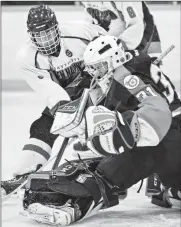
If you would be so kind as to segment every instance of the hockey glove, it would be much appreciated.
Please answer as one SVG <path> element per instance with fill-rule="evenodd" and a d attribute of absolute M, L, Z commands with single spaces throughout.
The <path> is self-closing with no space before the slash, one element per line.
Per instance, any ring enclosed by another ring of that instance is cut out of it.
<path fill-rule="evenodd" d="M 87 109 L 86 114 L 87 133 L 88 141 L 87 145 L 93 152 L 98 153 L 102 155 L 107 156 L 115 154 L 118 154 L 124 151 L 129 150 L 133 148 L 135 144 L 135 140 L 133 136 L 132 132 L 127 121 L 123 118 L 121 114 L 117 112 L 108 110 L 108 109 L 103 106 L 92 106 Z"/>

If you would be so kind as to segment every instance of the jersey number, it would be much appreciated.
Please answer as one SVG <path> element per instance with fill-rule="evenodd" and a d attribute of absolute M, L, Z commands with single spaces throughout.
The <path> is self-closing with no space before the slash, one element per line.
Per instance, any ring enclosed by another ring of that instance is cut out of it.
<path fill-rule="evenodd" d="M 153 80 L 156 83 L 154 84 L 158 84 L 160 82 L 165 89 L 167 91 L 162 92 L 168 100 L 170 104 L 174 99 L 174 91 L 169 81 L 164 75 L 158 68 L 158 67 L 152 65 L 151 70 L 151 76 Z"/>

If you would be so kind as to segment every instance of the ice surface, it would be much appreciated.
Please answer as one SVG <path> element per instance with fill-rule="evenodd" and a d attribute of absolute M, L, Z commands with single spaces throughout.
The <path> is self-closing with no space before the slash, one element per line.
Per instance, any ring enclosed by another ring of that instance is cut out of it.
<path fill-rule="evenodd" d="M 180 210 L 176 209 L 166 209 L 155 206 L 151 204 L 149 199 L 144 195 L 144 189 L 142 189 L 141 193 L 135 193 L 139 186 L 133 186 L 129 191 L 128 196 L 126 200 L 120 202 L 118 206 L 105 210 L 99 211 L 97 215 L 91 217 L 79 223 L 70 226 L 83 227 L 93 227 L 91 226 L 97 227 L 101 226 L 106 227 L 152 227 L 180 227 L 181 223 L 181 217 Z M 39 226 L 31 220 L 30 220 L 23 216 L 19 215 L 19 212 L 22 211 L 21 203 L 20 199 L 16 197 L 5 203 L 2 210 L 2 221 L 3 227 L 10 227 L 15 224 L 20 227 L 28 227 Z M 48 225 L 46 225 L 39 225 L 44 227 Z"/>
<path fill-rule="evenodd" d="M 32 121 L 39 116 L 44 107 L 43 101 L 35 96 L 35 94 L 30 92 L 31 93 L 3 93 L 2 98 L 2 179 L 6 179 L 11 178 L 14 169 L 17 166 L 19 154 L 28 137 L 28 130 Z M 96 216 L 89 218 L 82 223 L 78 223 L 72 226 L 88 227 L 93 225 L 96 227 L 100 226 L 131 227 L 181 227 L 181 215 L 179 210 L 175 209 L 165 209 L 157 207 L 151 204 L 149 199 L 144 194 L 144 185 L 141 193 L 135 193 L 139 186 L 138 184 L 129 190 L 128 197 L 127 199 L 121 202 L 119 206 L 104 211 L 100 211 Z M 164 59 L 164 69 L 173 81 L 178 91 L 180 91 L 180 13 L 178 9 L 174 9 L 161 10 L 154 10 L 153 12 L 161 37 L 164 51 L 169 45 L 173 44 L 177 47 Z M 27 13 L 16 8 L 16 12 L 10 11 L 3 11 L 2 16 L 2 39 L 3 59 L 2 63 L 3 69 L 3 78 L 19 78 L 19 73 L 15 66 L 15 61 L 14 59 L 18 46 L 22 41 L 26 29 L 25 26 L 26 17 Z M 29 220 L 25 217 L 19 215 L 19 213 L 22 209 L 21 204 L 21 200 L 17 195 L 4 204 L 2 208 L 2 227 L 9 227 L 15 226 L 22 227 L 27 227 L 40 226 L 40 225 Z M 60 19 L 80 20 L 82 16 L 81 12 L 73 12 L 72 10 L 70 15 L 67 11 L 62 12 L 61 10 L 57 12 Z M 53 153 L 56 153 L 60 145 L 61 138 L 59 138 L 54 146 Z M 71 158 L 71 147 L 66 152 L 64 157 Z M 18 25 L 16 33 L 11 22 L 15 20 Z M 71 14 L 72 18 L 68 18 Z M 19 37 L 21 33 L 23 37 Z"/>

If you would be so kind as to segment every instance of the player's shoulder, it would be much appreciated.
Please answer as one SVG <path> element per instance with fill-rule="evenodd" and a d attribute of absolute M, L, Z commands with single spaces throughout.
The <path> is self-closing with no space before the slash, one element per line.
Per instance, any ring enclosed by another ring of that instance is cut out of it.
<path fill-rule="evenodd" d="M 26 63 L 24 62 L 29 63 L 34 62 L 35 56 L 37 51 L 36 47 L 33 46 L 30 40 L 29 40 L 25 42 L 19 49 L 16 56 L 16 60 L 21 63 Z"/>
<path fill-rule="evenodd" d="M 94 34 L 101 35 L 105 35 L 107 34 L 106 30 L 99 26 L 87 22 L 77 21 L 75 22 L 70 22 L 62 24 L 60 22 L 59 25 L 60 31 L 61 31 L 63 35 L 65 35 L 76 36 L 84 38 L 89 38 L 89 35 L 96 35 Z"/>

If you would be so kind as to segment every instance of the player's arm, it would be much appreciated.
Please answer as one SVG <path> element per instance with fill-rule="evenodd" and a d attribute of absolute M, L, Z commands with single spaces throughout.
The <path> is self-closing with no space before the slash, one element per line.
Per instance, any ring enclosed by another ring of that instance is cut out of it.
<path fill-rule="evenodd" d="M 120 39 L 124 41 L 128 49 L 134 49 L 140 44 L 143 37 L 144 29 L 144 25 L 142 7 L 142 3 L 140 2 L 134 2 L 136 3 L 130 2 L 116 2 L 116 4 L 117 10 L 122 12 L 124 19 L 126 28 L 123 32 L 119 37 Z"/>
<path fill-rule="evenodd" d="M 159 94 L 147 80 L 146 84 L 143 79 L 138 76 L 134 75 L 129 75 L 124 77 L 120 77 L 118 72 L 115 76 L 112 85 L 112 92 L 111 96 L 114 101 L 122 103 L 122 104 L 132 102 L 138 103 L 138 108 L 134 111 L 129 110 L 124 112 L 123 116 L 126 118 L 130 125 L 133 134 L 137 142 L 137 146 L 156 146 L 164 137 L 169 129 L 171 122 L 172 116 L 171 118 L 171 113 L 169 109 L 169 106 L 164 98 L 161 96 Z M 135 103 L 135 107 L 137 106 Z"/>
<path fill-rule="evenodd" d="M 92 7 L 92 6 L 91 2 L 83 1 L 81 1 L 81 3 L 84 7 L 84 20 L 89 23 L 94 24 L 98 24 L 98 21 L 94 18 L 92 14 L 94 14 L 94 10 L 91 10 L 91 12 L 87 9 L 91 9 Z M 95 16 L 96 18 L 96 15 Z"/>
<path fill-rule="evenodd" d="M 30 47 L 30 51 L 28 46 L 24 48 L 20 49 L 20 50 L 17 55 L 17 60 L 19 64 L 22 74 L 23 72 L 23 77 L 34 91 L 39 95 L 44 98 L 46 106 L 51 109 L 55 104 L 61 100 L 70 100 L 69 96 L 68 95 L 65 91 L 60 85 L 53 81 L 48 70 L 49 69 L 39 69 L 35 67 L 35 53 Z"/>

